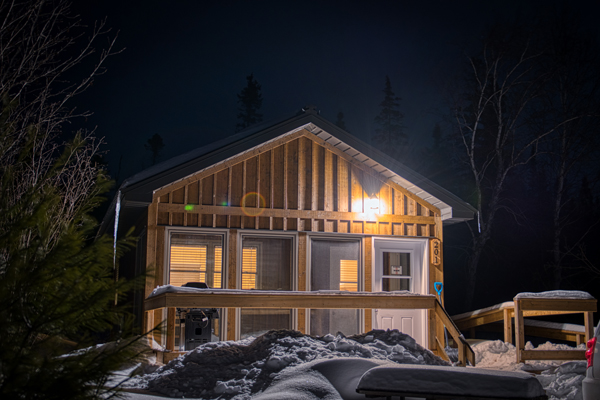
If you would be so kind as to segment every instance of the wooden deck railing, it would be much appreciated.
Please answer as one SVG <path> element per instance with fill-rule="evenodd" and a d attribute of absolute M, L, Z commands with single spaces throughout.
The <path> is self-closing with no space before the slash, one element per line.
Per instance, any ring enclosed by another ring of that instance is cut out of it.
<path fill-rule="evenodd" d="M 453 316 L 452 319 L 459 329 L 465 330 L 503 320 L 504 330 L 504 342 L 513 343 L 513 317 L 515 328 L 515 345 L 517 349 L 517 362 L 528 360 L 564 360 L 585 359 L 585 350 L 577 350 L 546 351 L 536 350 L 525 350 L 525 332 L 538 335 L 567 340 L 571 339 L 579 344 L 590 339 L 593 335 L 593 315 L 597 307 L 597 299 L 571 298 L 517 297 L 511 302 L 507 302 L 468 313 Z M 532 324 L 530 329 L 525 329 L 529 326 L 523 318 L 528 317 L 571 314 L 584 313 L 584 328 L 582 333 L 561 326 L 554 329 L 551 325 L 543 326 Z"/>
<path fill-rule="evenodd" d="M 449 316 L 434 295 L 394 294 L 387 292 L 368 293 L 364 292 L 338 292 L 334 293 L 314 292 L 286 291 L 277 292 L 232 290 L 222 289 L 220 290 L 202 290 L 191 292 L 169 292 L 150 297 L 145 300 L 147 331 L 152 329 L 154 322 L 151 316 L 153 310 L 166 308 L 168 317 L 174 317 L 176 308 L 251 308 L 296 309 L 300 308 L 313 309 L 415 309 L 432 310 L 448 331 L 458 345 L 459 365 L 465 366 L 468 361 L 475 365 L 474 354 L 462 335 Z M 174 327 L 168 318 L 166 335 L 167 350 L 174 350 Z M 435 338 L 440 353 L 445 354 L 442 344 L 443 338 Z"/>

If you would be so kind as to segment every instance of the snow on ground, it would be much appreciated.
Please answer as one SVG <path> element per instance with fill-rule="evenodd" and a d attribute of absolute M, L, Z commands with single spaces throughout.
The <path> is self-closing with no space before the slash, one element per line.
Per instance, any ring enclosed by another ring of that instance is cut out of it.
<path fill-rule="evenodd" d="M 516 349 L 514 345 L 498 340 L 483 342 L 472 346 L 475 354 L 477 368 L 482 368 L 506 371 L 543 371 L 535 377 L 540 381 L 550 400 L 582 400 L 581 383 L 584 378 L 587 365 L 586 361 L 574 361 L 565 363 L 564 361 L 527 361 L 527 363 L 516 363 Z M 547 342 L 535 348 L 529 341 L 525 346 L 525 350 L 572 350 L 573 347 L 562 344 L 554 344 Z M 585 349 L 585 345 L 581 344 L 577 349 Z"/>
<path fill-rule="evenodd" d="M 373 367 L 403 364 L 430 365 L 450 365 L 419 345 L 410 337 L 400 332 L 375 330 L 364 334 L 349 337 L 328 335 L 318 339 L 295 331 L 272 331 L 257 338 L 250 338 L 239 341 L 217 342 L 207 343 L 161 367 L 147 366 L 137 369 L 144 374 L 135 377 L 125 384 L 127 388 L 148 390 L 160 395 L 169 397 L 205 399 L 264 400 L 289 399 L 308 400 L 327 399 L 332 400 L 365 399 L 363 395 L 355 394 L 355 387 L 362 374 Z M 543 372 L 536 376 L 544 388 L 550 400 L 581 400 L 581 384 L 586 365 L 585 361 L 564 363 L 548 361 L 532 361 L 525 364 L 515 364 L 516 351 L 514 346 L 500 341 L 487 341 L 472 346 L 476 356 L 477 368 L 506 371 Z M 569 346 L 547 343 L 537 347 L 541 349 L 563 349 Z M 525 348 L 533 349 L 529 342 Z"/>
<path fill-rule="evenodd" d="M 172 361 L 167 365 L 147 374 L 134 378 L 127 383 L 127 387 L 145 389 L 171 397 L 191 397 L 207 399 L 248 399 L 251 395 L 265 390 L 283 370 L 316 360 L 341 358 L 364 359 L 413 364 L 447 365 L 449 364 L 416 343 L 412 337 L 395 331 L 375 331 L 350 337 L 327 335 L 321 338 L 314 338 L 295 331 L 272 331 L 257 338 L 250 338 L 235 342 L 214 342 L 205 344 Z M 310 369 L 309 375 L 322 377 L 324 373 Z M 335 380 L 335 376 L 329 373 L 329 380 Z"/>

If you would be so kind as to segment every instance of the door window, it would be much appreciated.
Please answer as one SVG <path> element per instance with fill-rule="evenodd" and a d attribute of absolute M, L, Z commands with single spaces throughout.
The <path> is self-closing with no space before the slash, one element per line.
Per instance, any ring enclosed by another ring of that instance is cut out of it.
<path fill-rule="evenodd" d="M 382 269 L 382 291 L 397 291 L 402 290 L 411 291 L 412 289 L 411 266 L 410 253 L 398 252 L 388 252 L 384 251 L 382 257 Z"/>

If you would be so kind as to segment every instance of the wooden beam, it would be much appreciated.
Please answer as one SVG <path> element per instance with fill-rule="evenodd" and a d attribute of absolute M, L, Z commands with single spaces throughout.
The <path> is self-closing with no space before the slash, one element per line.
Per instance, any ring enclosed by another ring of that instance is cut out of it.
<path fill-rule="evenodd" d="M 558 299 L 538 298 L 519 298 L 522 310 L 551 311 L 564 311 L 583 312 L 587 311 L 596 312 L 596 299 L 574 299 L 562 298 Z"/>
<path fill-rule="evenodd" d="M 585 350 L 518 350 L 518 357 L 522 360 L 585 360 Z"/>
<path fill-rule="evenodd" d="M 525 345 L 524 330 L 524 320 L 523 313 L 520 300 L 514 299 L 514 304 L 515 336 L 516 358 L 516 362 L 518 363 L 522 362 L 522 348 L 523 350 Z"/>
<path fill-rule="evenodd" d="M 145 300 L 145 310 L 159 309 L 165 307 L 194 308 L 271 308 L 275 309 L 298 308 L 331 309 L 361 309 L 368 308 L 391 309 L 431 309 L 435 307 L 436 299 L 434 295 L 392 295 L 385 293 L 361 293 L 325 294 L 318 292 L 283 292 L 278 293 L 255 291 L 205 290 L 194 293 L 164 293 Z"/>
<path fill-rule="evenodd" d="M 514 314 L 513 310 L 508 309 L 504 309 L 503 312 L 504 335 L 504 342 L 512 344 L 513 342 L 513 337 L 512 339 L 513 333 L 512 322 L 513 314 Z"/>
<path fill-rule="evenodd" d="M 167 316 L 166 339 L 166 349 L 172 351 L 174 350 L 175 346 L 175 333 L 176 313 L 176 309 L 170 306 L 167 311 Z"/>
<path fill-rule="evenodd" d="M 257 208 L 256 213 L 264 217 L 302 218 L 309 219 L 345 220 L 356 221 L 369 221 L 373 219 L 380 222 L 393 223 L 420 224 L 425 224 L 434 223 L 434 217 L 428 216 L 386 215 L 362 213 L 363 212 L 342 212 L 315 210 L 295 210 L 291 209 L 285 210 L 265 208 Z M 235 215 L 244 216 L 244 210 L 240 207 L 226 206 L 194 205 L 192 210 L 188 210 L 188 213 L 210 214 L 221 215 Z M 159 212 L 183 212 L 185 205 L 178 204 L 158 203 Z"/>
<path fill-rule="evenodd" d="M 586 343 L 593 337 L 594 333 L 594 327 L 593 312 L 589 311 L 588 311 L 584 313 L 585 329 L 585 339 Z"/>

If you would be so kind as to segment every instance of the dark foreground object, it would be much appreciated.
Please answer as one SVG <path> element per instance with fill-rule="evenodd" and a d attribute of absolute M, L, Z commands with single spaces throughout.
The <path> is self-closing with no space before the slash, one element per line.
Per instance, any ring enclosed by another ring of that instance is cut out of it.
<path fill-rule="evenodd" d="M 459 400 L 489 399 L 498 400 L 547 400 L 546 394 L 538 380 L 529 374 L 518 372 L 493 371 L 471 368 L 419 365 L 399 365 L 395 366 L 382 366 L 373 368 L 364 373 L 359 382 L 356 391 L 369 397 L 419 397 L 429 399 L 444 400 L 448 399 Z"/>

